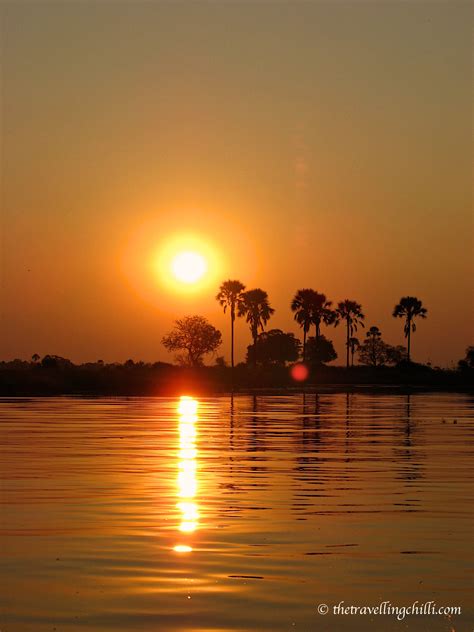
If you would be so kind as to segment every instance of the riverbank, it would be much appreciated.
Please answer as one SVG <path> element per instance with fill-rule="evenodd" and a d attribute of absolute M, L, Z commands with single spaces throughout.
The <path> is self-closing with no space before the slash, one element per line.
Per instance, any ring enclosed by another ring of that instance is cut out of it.
<path fill-rule="evenodd" d="M 52 366 L 30 365 L 0 369 L 0 396 L 57 396 L 61 395 L 92 396 L 172 396 L 185 392 L 198 395 L 218 395 L 232 392 L 244 394 L 283 394 L 299 392 L 333 393 L 338 392 L 373 392 L 406 393 L 420 391 L 474 392 L 474 370 L 460 371 L 436 369 L 421 365 L 408 365 L 396 367 L 373 367 L 359 366 L 350 368 L 322 366 L 312 369 L 305 382 L 294 382 L 288 367 L 276 366 L 254 368 L 238 364 L 233 373 L 229 367 L 213 366 L 193 369 L 158 363 L 151 365 L 140 363 L 123 365 L 80 365 Z"/>

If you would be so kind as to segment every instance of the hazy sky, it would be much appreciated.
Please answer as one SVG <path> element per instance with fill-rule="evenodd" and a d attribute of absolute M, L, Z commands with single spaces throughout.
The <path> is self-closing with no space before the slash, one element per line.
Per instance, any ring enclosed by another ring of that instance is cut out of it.
<path fill-rule="evenodd" d="M 472 277 L 473 273 L 471 66 L 472 7 L 469 2 L 199 2 L 192 0 L 177 2 L 2 2 L 1 305 L 0 359 L 55 353 L 75 360 L 169 359 L 159 341 L 177 316 L 196 313 L 206 316 L 225 333 L 222 352 L 229 359 L 227 319 L 214 299 L 220 281 L 230 277 L 267 290 L 276 313 L 269 326 L 297 331 L 288 305 L 297 288 L 314 287 L 336 302 L 348 297 L 363 304 L 367 326 L 378 325 L 388 343 L 403 343 L 402 321 L 390 317 L 394 305 L 402 295 L 418 295 L 430 312 L 413 339 L 413 359 L 445 365 L 460 358 L 473 339 Z M 162 249 L 182 234 L 197 236 L 217 257 L 209 286 L 195 294 L 178 294 L 162 283 L 154 263 Z M 323 332 L 335 341 L 340 363 L 344 361 L 343 329 Z M 244 322 L 237 323 L 238 357 L 251 338 Z"/>

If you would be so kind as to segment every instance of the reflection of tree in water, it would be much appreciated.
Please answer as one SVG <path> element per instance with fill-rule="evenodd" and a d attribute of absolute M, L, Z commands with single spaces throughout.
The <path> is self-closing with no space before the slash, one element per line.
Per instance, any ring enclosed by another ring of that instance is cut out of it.
<path fill-rule="evenodd" d="M 321 409 L 320 396 L 315 393 L 313 406 L 311 400 L 304 392 L 302 402 L 302 425 L 301 432 L 296 435 L 297 442 L 296 449 L 298 454 L 296 471 L 305 471 L 305 464 L 311 464 L 317 462 L 321 457 L 313 453 L 319 452 L 321 448 L 322 437 L 321 428 Z"/>
<path fill-rule="evenodd" d="M 305 393 L 303 393 L 302 408 L 302 428 L 299 445 L 297 448 L 299 452 L 303 454 L 319 449 L 319 445 L 321 440 L 320 425 L 320 415 L 319 394 L 315 395 L 314 413 L 309 399 Z M 305 456 L 301 456 L 301 462 L 305 463 Z"/>
<path fill-rule="evenodd" d="M 321 420 L 322 410 L 320 401 L 320 397 L 318 393 L 315 394 L 314 409 L 314 443 L 319 446 L 322 440 L 321 429 Z"/>
<path fill-rule="evenodd" d="M 243 493 L 241 486 L 237 483 L 238 477 L 238 455 L 235 454 L 235 407 L 234 396 L 232 392 L 230 399 L 229 420 L 229 441 L 228 464 L 228 482 L 219 482 L 219 487 L 221 494 L 230 496 L 239 495 Z M 240 509 L 229 500 L 228 503 L 223 504 L 218 513 L 223 517 L 235 517 L 240 513 Z"/>
<path fill-rule="evenodd" d="M 352 461 L 351 452 L 353 448 L 351 444 L 351 438 L 353 437 L 354 433 L 352 429 L 352 419 L 353 397 L 353 393 L 346 392 L 345 419 L 345 458 L 345 462 L 348 463 Z"/>
<path fill-rule="evenodd" d="M 234 394 L 232 393 L 230 397 L 229 422 L 229 450 L 228 454 L 229 472 L 229 478 L 234 481 L 234 463 L 236 456 L 234 453 L 235 451 L 235 409 Z M 221 484 L 221 488 L 222 487 L 235 490 L 238 488 L 232 483 Z"/>
<path fill-rule="evenodd" d="M 409 482 L 418 480 L 424 478 L 424 466 L 420 459 L 426 458 L 426 455 L 419 449 L 421 441 L 420 429 L 413 418 L 413 404 L 410 394 L 406 395 L 404 404 L 401 408 L 401 417 L 402 425 L 396 426 L 399 437 L 395 442 L 394 448 L 395 460 L 398 470 L 396 478 Z"/>
<path fill-rule="evenodd" d="M 295 433 L 296 442 L 295 446 L 296 460 L 293 470 L 293 481 L 295 485 L 294 498 L 291 508 L 297 513 L 303 512 L 314 503 L 311 498 L 325 496 L 324 487 L 328 475 L 324 468 L 324 464 L 329 459 L 326 449 L 330 452 L 331 446 L 330 441 L 331 435 L 324 432 L 324 426 L 328 419 L 328 412 L 333 404 L 332 400 L 326 401 L 319 395 L 315 393 L 314 400 L 304 393 L 301 405 L 301 425 L 299 431 Z"/>
<path fill-rule="evenodd" d="M 262 452 L 266 451 L 266 428 L 263 422 L 263 418 L 259 413 L 259 404 L 257 395 L 252 396 L 251 414 L 249 424 L 241 423 L 238 428 L 236 422 L 236 412 L 234 398 L 233 393 L 230 398 L 229 427 L 229 441 L 230 461 L 239 456 L 233 453 L 238 449 L 239 438 L 237 433 L 239 429 L 244 432 L 245 438 L 241 437 L 240 444 L 246 443 L 245 452 Z M 250 460 L 267 460 L 263 457 L 250 457 Z"/>
<path fill-rule="evenodd" d="M 230 406 L 229 419 L 230 423 L 229 434 L 229 459 L 232 463 L 234 456 L 233 458 L 233 453 L 235 449 L 235 439 L 234 435 L 235 431 L 234 424 L 235 426 L 235 409 L 234 396 L 233 391 L 230 398 Z"/>
<path fill-rule="evenodd" d="M 254 395 L 252 401 L 252 410 L 253 414 L 251 418 L 251 423 L 247 451 L 249 452 L 266 451 L 265 440 L 265 435 L 266 429 L 261 415 L 259 415 L 258 404 L 258 399 L 256 395 Z M 267 460 L 259 457 L 250 457 L 251 460 Z"/>
<path fill-rule="evenodd" d="M 258 465 L 257 462 L 267 462 L 267 456 L 254 453 L 266 451 L 265 440 L 265 428 L 259 415 L 259 404 L 257 396 L 253 395 L 250 407 L 246 402 L 243 407 L 236 402 L 232 393 L 230 398 L 229 417 L 229 443 L 227 477 L 226 481 L 219 483 L 219 489 L 222 495 L 229 495 L 228 502 L 220 504 L 219 515 L 224 518 L 237 517 L 245 511 L 262 508 L 246 504 L 245 499 L 250 490 L 268 489 L 269 484 L 266 477 L 254 476 L 254 474 L 267 472 L 267 465 Z M 248 416 L 249 411 L 253 414 Z"/>

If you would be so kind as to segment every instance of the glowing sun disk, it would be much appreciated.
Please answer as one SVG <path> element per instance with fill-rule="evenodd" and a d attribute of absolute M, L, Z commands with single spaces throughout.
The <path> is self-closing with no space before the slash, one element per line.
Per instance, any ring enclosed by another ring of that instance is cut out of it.
<path fill-rule="evenodd" d="M 171 263 L 171 269 L 174 276 L 178 281 L 189 284 L 195 283 L 204 276 L 207 271 L 207 263 L 204 257 L 200 253 L 189 251 L 185 251 L 177 254 L 173 259 Z"/>

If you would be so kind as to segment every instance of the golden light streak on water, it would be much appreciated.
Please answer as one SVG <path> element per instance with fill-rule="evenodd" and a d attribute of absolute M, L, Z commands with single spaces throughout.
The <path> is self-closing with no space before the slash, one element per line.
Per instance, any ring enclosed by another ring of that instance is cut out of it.
<path fill-rule="evenodd" d="M 181 515 L 181 521 L 178 528 L 179 532 L 185 534 L 191 534 L 197 529 L 199 516 L 198 505 L 195 499 L 198 490 L 197 475 L 197 462 L 198 452 L 196 446 L 197 431 L 196 426 L 198 419 L 197 413 L 198 409 L 198 401 L 192 397 L 181 396 L 177 409 L 179 417 L 178 427 L 179 431 L 178 471 L 177 480 L 177 495 L 180 500 L 176 505 Z M 192 547 L 188 544 L 177 544 L 173 550 L 179 553 L 192 552 Z"/>
<path fill-rule="evenodd" d="M 198 404 L 197 400 L 191 397 L 187 396 L 182 396 L 179 403 L 178 408 L 178 413 L 183 417 L 184 417 L 183 421 L 187 421 L 190 416 L 194 416 L 197 414 Z"/>
<path fill-rule="evenodd" d="M 184 553 L 191 552 L 193 548 L 187 545 L 176 545 L 173 549 L 175 552 L 180 553 Z"/>

